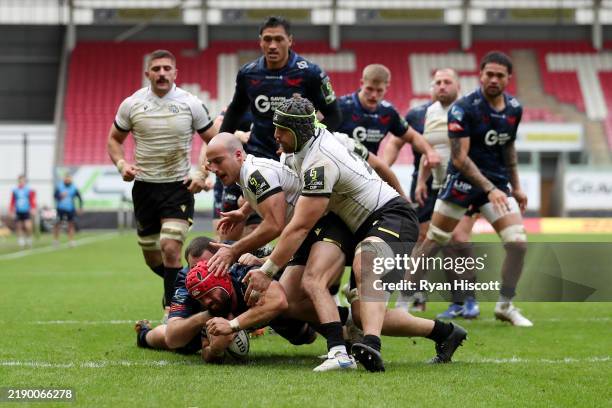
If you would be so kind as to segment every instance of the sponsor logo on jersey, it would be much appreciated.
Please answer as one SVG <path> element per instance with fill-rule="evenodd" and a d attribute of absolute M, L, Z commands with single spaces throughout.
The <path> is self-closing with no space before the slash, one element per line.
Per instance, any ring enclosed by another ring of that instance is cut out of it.
<path fill-rule="evenodd" d="M 491 129 L 486 134 L 484 138 L 485 144 L 489 146 L 500 145 L 504 145 L 510 140 L 511 136 L 507 133 L 499 133 L 495 130 Z"/>
<path fill-rule="evenodd" d="M 255 107 L 259 112 L 264 113 L 268 112 L 270 110 L 274 110 L 283 103 L 287 98 L 283 96 L 274 96 L 270 97 L 266 95 L 259 95 L 255 98 L 254 103 Z"/>
<path fill-rule="evenodd" d="M 448 130 L 452 132 L 460 132 L 464 130 L 464 128 L 457 122 L 450 122 L 448 125 Z"/>
<path fill-rule="evenodd" d="M 308 64 L 305 60 L 301 60 L 296 63 L 297 67 L 301 69 L 306 69 L 308 68 Z"/>
<path fill-rule="evenodd" d="M 303 82 L 303 78 L 297 77 L 299 78 L 286 78 L 285 81 L 288 86 L 294 87 L 298 87 Z"/>
<path fill-rule="evenodd" d="M 304 189 L 312 191 L 315 190 L 322 190 L 325 188 L 324 183 L 324 166 L 319 166 L 321 167 L 312 168 L 304 172 Z"/>
<path fill-rule="evenodd" d="M 367 129 L 362 126 L 358 126 L 353 129 L 352 136 L 355 139 L 360 142 L 377 142 L 381 140 L 385 135 L 378 129 Z"/>
<path fill-rule="evenodd" d="M 248 180 L 248 188 L 257 196 L 259 196 L 269 189 L 270 185 L 260 172 L 257 170 L 251 174 Z"/>
<path fill-rule="evenodd" d="M 462 121 L 464 115 L 464 111 L 456 105 L 454 105 L 451 109 L 451 115 L 458 121 Z"/>

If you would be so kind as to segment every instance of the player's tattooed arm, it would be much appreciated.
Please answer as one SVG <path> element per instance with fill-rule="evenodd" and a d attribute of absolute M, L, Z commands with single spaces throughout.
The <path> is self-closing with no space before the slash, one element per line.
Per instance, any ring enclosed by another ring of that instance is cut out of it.
<path fill-rule="evenodd" d="M 466 137 L 460 138 L 450 138 L 451 152 L 451 158 L 453 166 L 458 170 L 469 180 L 475 185 L 482 189 L 483 191 L 488 192 L 495 188 L 495 185 L 483 175 L 473 161 L 468 157 L 469 145 L 470 140 Z"/>
<path fill-rule="evenodd" d="M 510 182 L 513 190 L 520 189 L 520 186 L 518 174 L 518 160 L 517 153 L 514 142 L 509 142 L 505 147 L 503 153 L 505 163 L 509 171 L 510 177 Z"/>
<path fill-rule="evenodd" d="M 528 198 L 521 188 L 518 173 L 518 160 L 516 148 L 514 142 L 510 142 L 505 148 L 503 152 L 504 161 L 508 169 L 510 177 L 510 183 L 512 187 L 512 194 L 517 201 L 522 212 L 526 211 Z"/>

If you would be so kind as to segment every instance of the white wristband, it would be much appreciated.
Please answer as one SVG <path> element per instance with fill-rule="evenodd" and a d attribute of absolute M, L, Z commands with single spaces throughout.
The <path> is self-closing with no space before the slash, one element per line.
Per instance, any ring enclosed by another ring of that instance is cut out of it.
<path fill-rule="evenodd" d="M 260 269 L 263 272 L 269 277 L 272 278 L 280 269 L 280 267 L 273 262 L 269 257 L 265 262 Z"/>
<path fill-rule="evenodd" d="M 230 328 L 232 329 L 232 332 L 237 332 L 241 330 L 238 320 L 238 318 L 234 318 L 234 319 L 229 321 Z"/>
<path fill-rule="evenodd" d="M 119 172 L 122 173 L 123 167 L 125 166 L 126 162 L 124 159 L 121 159 L 116 162 L 116 167 Z"/>

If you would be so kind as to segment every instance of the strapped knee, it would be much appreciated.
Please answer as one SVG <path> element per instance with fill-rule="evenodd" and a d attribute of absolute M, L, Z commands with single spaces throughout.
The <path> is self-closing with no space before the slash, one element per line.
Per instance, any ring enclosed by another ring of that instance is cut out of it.
<path fill-rule="evenodd" d="M 160 249 L 160 234 L 154 234 L 146 236 L 138 236 L 138 243 L 143 251 L 156 251 Z"/>
<path fill-rule="evenodd" d="M 165 221 L 161 227 L 160 240 L 169 239 L 177 241 L 181 243 L 185 241 L 189 227 L 190 226 L 186 223 L 175 221 Z"/>
<path fill-rule="evenodd" d="M 437 243 L 437 244 L 444 245 L 448 244 L 452 237 L 452 232 L 447 232 L 441 229 L 433 224 L 430 224 L 428 230 L 426 234 L 426 238 Z"/>
<path fill-rule="evenodd" d="M 434 211 L 447 217 L 457 220 L 461 220 L 465 213 L 467 209 L 456 204 L 452 203 L 439 199 L 437 199 L 434 206 Z"/>
<path fill-rule="evenodd" d="M 516 225 L 512 225 L 507 227 L 500 231 L 500 237 L 503 243 L 521 242 L 527 242 L 526 232 L 523 225 L 518 224 Z"/>

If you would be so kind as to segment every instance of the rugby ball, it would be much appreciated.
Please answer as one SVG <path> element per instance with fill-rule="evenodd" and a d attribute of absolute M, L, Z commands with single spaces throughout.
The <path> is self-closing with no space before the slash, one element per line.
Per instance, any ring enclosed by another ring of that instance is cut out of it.
<path fill-rule="evenodd" d="M 249 336 L 244 329 L 236 333 L 233 341 L 226 350 L 226 354 L 228 354 L 232 357 L 237 360 L 246 360 L 250 349 L 250 345 Z"/>

